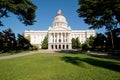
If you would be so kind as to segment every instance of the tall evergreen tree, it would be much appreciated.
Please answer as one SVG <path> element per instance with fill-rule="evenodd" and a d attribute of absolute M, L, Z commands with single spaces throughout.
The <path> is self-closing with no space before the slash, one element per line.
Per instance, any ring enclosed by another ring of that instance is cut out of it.
<path fill-rule="evenodd" d="M 83 17 L 85 22 L 86 23 L 91 25 L 90 29 L 91 28 L 100 28 L 105 26 L 107 30 L 108 29 L 112 29 L 114 27 L 118 27 L 117 24 L 120 23 L 120 0 L 111 0 L 113 1 L 109 0 L 78 0 L 80 7 L 77 11 L 79 13 L 79 17 Z"/>
<path fill-rule="evenodd" d="M 48 49 L 48 36 L 46 36 L 43 41 L 42 44 L 42 49 Z"/>
<path fill-rule="evenodd" d="M 18 50 L 27 50 L 33 45 L 31 45 L 29 40 L 28 40 L 22 35 L 18 34 L 17 44 Z"/>
<path fill-rule="evenodd" d="M 10 28 L 8 29 L 3 31 L 2 36 L 3 34 L 3 39 L 2 37 L 3 41 L 3 47 L 5 51 L 6 51 L 12 50 L 17 47 L 14 46 L 16 46 L 16 42 L 15 35 Z"/>
<path fill-rule="evenodd" d="M 76 39 L 76 48 L 79 49 L 80 49 L 80 44 L 81 46 L 78 36 Z"/>

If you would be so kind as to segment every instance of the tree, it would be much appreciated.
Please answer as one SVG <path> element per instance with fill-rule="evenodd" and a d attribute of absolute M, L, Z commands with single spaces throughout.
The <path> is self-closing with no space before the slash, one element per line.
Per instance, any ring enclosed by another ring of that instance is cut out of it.
<path fill-rule="evenodd" d="M 89 45 L 87 43 L 83 43 L 82 45 L 82 49 L 83 51 L 87 51 L 89 49 Z"/>
<path fill-rule="evenodd" d="M 29 0 L 0 0 L 0 19 L 4 17 L 8 17 L 8 15 L 9 17 L 8 12 L 14 13 L 13 14 L 17 15 L 18 19 L 24 23 L 26 25 L 34 25 L 32 24 L 36 21 L 34 20 L 35 18 L 35 12 L 37 8 L 36 5 L 35 5 Z M 0 26 L 3 26 L 3 24 L 1 20 L 0 21 Z"/>
<path fill-rule="evenodd" d="M 85 43 L 88 44 L 89 47 L 93 49 L 94 47 L 94 41 L 95 37 L 91 36 L 88 38 L 87 39 Z"/>
<path fill-rule="evenodd" d="M 3 49 L 3 35 L 1 31 L 0 34 L 0 51 L 3 51 L 4 47 Z"/>
<path fill-rule="evenodd" d="M 115 36 L 113 36 L 114 42 L 114 48 L 116 49 L 120 49 L 120 28 L 119 28 L 112 30 L 112 34 Z M 110 44 L 111 40 L 110 42 L 111 35 L 110 37 L 110 32 L 108 32 L 110 31 L 106 32 L 107 38 L 107 46 L 110 47 L 111 47 L 111 42 Z"/>
<path fill-rule="evenodd" d="M 29 40 L 28 40 L 22 35 L 18 34 L 17 44 L 18 50 L 27 50 L 33 45 L 31 45 Z"/>
<path fill-rule="evenodd" d="M 94 43 L 95 48 L 102 50 L 105 48 L 107 39 L 106 39 L 105 35 L 100 33 L 101 34 L 97 34 L 95 39 L 94 40 L 93 45 Z"/>
<path fill-rule="evenodd" d="M 3 37 L 2 38 L 3 42 L 2 40 L 3 44 L 3 47 L 5 51 L 14 50 L 12 49 L 16 48 L 16 40 L 15 35 L 10 28 L 8 29 L 3 31 L 2 34 Z"/>
<path fill-rule="evenodd" d="M 79 15 L 79 17 L 85 18 L 84 19 L 85 23 L 89 24 L 90 25 L 92 26 L 90 28 L 96 29 L 96 28 L 98 29 L 104 27 L 109 31 L 110 31 L 111 35 L 112 46 L 114 49 L 113 39 L 113 35 L 111 31 L 116 28 L 118 28 L 118 24 L 120 23 L 120 0 L 111 0 L 113 1 L 109 0 L 78 0 L 80 7 L 77 11 Z"/>
<path fill-rule="evenodd" d="M 78 36 L 76 39 L 76 48 L 79 49 L 80 49 L 80 44 L 81 46 Z"/>
<path fill-rule="evenodd" d="M 72 40 L 72 49 L 76 49 L 76 42 L 75 38 L 72 38 L 71 42 Z"/>
<path fill-rule="evenodd" d="M 72 38 L 71 42 L 72 40 L 72 49 L 80 49 L 80 44 L 81 46 L 78 36 L 75 40 L 75 38 Z"/>
<path fill-rule="evenodd" d="M 28 41 L 29 38 L 26 39 L 23 35 L 18 34 L 18 36 L 16 40 L 15 34 L 10 28 L 5 30 L 4 29 L 1 33 L 0 31 L 0 52 L 7 52 L 21 50 L 30 50 L 28 49 L 33 50 L 38 50 L 38 47 L 34 45 L 31 45 L 29 39 Z"/>
<path fill-rule="evenodd" d="M 48 36 L 45 36 L 45 37 L 42 43 L 42 49 L 48 49 Z"/>
<path fill-rule="evenodd" d="M 79 14 L 79 16 L 84 18 L 85 23 L 92 25 L 91 28 L 100 28 L 104 26 L 108 29 L 112 29 L 112 27 L 117 27 L 116 23 L 117 24 L 120 23 L 120 9 L 119 11 L 120 7 L 120 0 L 112 0 L 114 1 L 106 0 L 80 0 L 78 1 L 80 6 L 80 7 L 77 11 Z M 115 26 L 112 26 L 113 25 Z"/>
<path fill-rule="evenodd" d="M 10 28 L 6 30 L 4 30 L 1 32 L 0 33 L 0 51 L 4 52 L 8 51 L 12 51 L 12 50 L 16 49 L 16 39 L 15 35 Z"/>

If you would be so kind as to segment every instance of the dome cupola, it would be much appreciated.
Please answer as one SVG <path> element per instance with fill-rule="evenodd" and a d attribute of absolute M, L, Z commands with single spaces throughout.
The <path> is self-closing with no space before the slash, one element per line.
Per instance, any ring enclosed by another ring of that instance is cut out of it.
<path fill-rule="evenodd" d="M 54 19 L 53 23 L 53 27 L 67 27 L 68 25 L 66 19 L 62 13 L 61 9 L 60 11 L 59 9 L 58 12 Z"/>

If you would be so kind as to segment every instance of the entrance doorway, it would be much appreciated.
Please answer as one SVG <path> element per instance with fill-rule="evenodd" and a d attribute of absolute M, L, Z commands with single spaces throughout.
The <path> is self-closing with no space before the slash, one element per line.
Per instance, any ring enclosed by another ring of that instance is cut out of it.
<path fill-rule="evenodd" d="M 61 49 L 61 45 L 59 45 L 59 49 Z"/>

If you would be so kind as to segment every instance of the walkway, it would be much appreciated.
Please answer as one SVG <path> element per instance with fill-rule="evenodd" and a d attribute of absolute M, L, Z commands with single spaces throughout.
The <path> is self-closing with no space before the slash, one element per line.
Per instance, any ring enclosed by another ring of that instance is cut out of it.
<path fill-rule="evenodd" d="M 35 54 L 42 53 L 56 53 L 54 51 L 46 50 L 41 50 L 37 51 L 30 51 L 22 53 L 15 54 L 6 56 L 0 56 L 0 60 L 13 58 L 24 56 Z"/>

